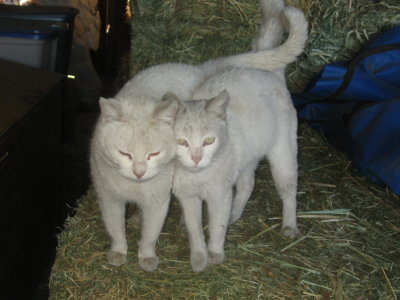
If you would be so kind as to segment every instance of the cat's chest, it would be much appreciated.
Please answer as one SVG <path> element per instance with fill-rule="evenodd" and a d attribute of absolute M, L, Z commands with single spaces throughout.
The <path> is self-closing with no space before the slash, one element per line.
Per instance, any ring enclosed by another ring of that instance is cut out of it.
<path fill-rule="evenodd" d="M 173 184 L 173 193 L 180 197 L 198 197 L 202 199 L 206 199 L 210 188 L 210 184 L 209 180 L 198 174 L 191 174 L 191 172 L 180 172 L 176 172 Z"/>
<path fill-rule="evenodd" d="M 196 196 L 204 199 L 208 197 L 209 193 L 213 193 L 214 189 L 220 189 L 225 187 L 229 188 L 234 184 L 234 179 L 230 173 L 226 173 L 225 170 L 213 168 L 209 168 L 196 172 L 192 172 L 185 169 L 186 168 L 176 168 L 175 173 L 173 184 L 173 189 L 174 193 L 182 194 L 186 194 L 188 196 Z"/>
<path fill-rule="evenodd" d="M 117 196 L 121 199 L 125 201 L 138 203 L 138 204 L 144 201 L 159 201 L 165 198 L 169 195 L 172 182 L 172 176 L 157 176 L 153 178 L 143 182 L 137 182 L 130 179 L 125 178 L 118 174 L 114 178 L 110 178 L 110 187 Z"/>

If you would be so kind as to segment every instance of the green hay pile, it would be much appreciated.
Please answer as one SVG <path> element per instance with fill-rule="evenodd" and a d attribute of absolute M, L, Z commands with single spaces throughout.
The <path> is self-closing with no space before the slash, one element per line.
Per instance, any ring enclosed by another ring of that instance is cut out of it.
<path fill-rule="evenodd" d="M 346 156 L 329 145 L 324 138 L 304 124 L 299 125 L 299 183 L 298 194 L 299 226 L 303 236 L 292 241 L 280 235 L 281 202 L 274 187 L 267 163 L 263 161 L 257 171 L 255 190 L 241 219 L 228 230 L 225 249 L 226 259 L 222 265 L 210 266 L 202 273 L 192 273 L 189 264 L 189 248 L 187 239 L 180 236 L 178 228 L 180 207 L 174 200 L 157 247 L 161 262 L 157 271 L 149 273 L 141 270 L 137 262 L 137 243 L 140 229 L 128 224 L 127 233 L 129 248 L 127 265 L 119 267 L 110 266 L 105 258 L 110 243 L 102 222 L 95 196 L 92 190 L 80 200 L 76 215 L 68 220 L 65 230 L 59 237 L 60 244 L 50 283 L 51 299 L 321 299 L 397 299 L 400 294 L 400 199 L 387 189 L 370 183 L 353 168 Z M 140 10 L 133 22 L 134 32 L 132 59 L 132 72 L 160 63 L 175 61 L 197 63 L 214 57 L 246 51 L 259 25 L 260 15 L 257 1 L 200 0 L 180 1 L 143 0 L 138 2 Z M 286 2 L 304 9 L 310 22 L 310 37 L 306 51 L 297 62 L 288 68 L 288 77 L 291 90 L 298 90 L 304 87 L 305 82 L 326 63 L 351 57 L 369 37 L 400 22 L 400 4 L 397 0 L 376 2 L 364 0 L 294 0 Z"/>
<path fill-rule="evenodd" d="M 196 64 L 212 58 L 244 52 L 249 50 L 252 41 L 258 30 L 261 19 L 261 14 L 258 0 L 239 1 L 235 0 L 167 0 L 163 1 L 151 0 L 139 0 L 132 27 L 134 37 L 132 41 L 132 75 L 144 68 L 161 63 L 172 62 L 180 62 Z M 297 7 L 303 10 L 309 21 L 309 41 L 304 53 L 297 62 L 288 68 L 288 79 L 290 91 L 297 91 L 302 89 L 307 81 L 327 63 L 351 58 L 367 40 L 384 30 L 400 23 L 400 5 L 399 0 L 384 0 L 380 1 L 366 0 L 286 0 L 286 4 Z"/>
<path fill-rule="evenodd" d="M 92 190 L 81 200 L 75 217 L 69 219 L 66 228 L 59 238 L 60 242 L 58 253 L 51 280 L 51 299 L 394 299 L 400 291 L 400 210 L 394 203 L 398 198 L 383 188 L 372 185 L 354 171 L 345 156 L 334 149 L 314 131 L 303 124 L 300 129 L 300 174 L 298 195 L 299 209 L 299 225 L 303 236 L 293 241 L 280 236 L 281 203 L 276 192 L 266 163 L 262 163 L 258 169 L 255 190 L 242 218 L 228 230 L 226 245 L 226 260 L 222 265 L 210 266 L 202 273 L 192 273 L 189 264 L 189 248 L 187 239 L 180 236 L 178 228 L 180 211 L 177 202 L 173 203 L 157 247 L 161 261 L 157 271 L 150 273 L 140 270 L 137 261 L 137 243 L 140 229 L 128 224 L 127 231 L 129 248 L 127 265 L 119 267 L 110 266 L 105 257 L 110 242 L 104 228 L 94 194 Z"/>

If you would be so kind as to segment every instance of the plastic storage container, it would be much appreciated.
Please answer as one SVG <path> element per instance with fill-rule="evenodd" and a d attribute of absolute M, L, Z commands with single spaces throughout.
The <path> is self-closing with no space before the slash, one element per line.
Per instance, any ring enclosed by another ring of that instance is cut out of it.
<path fill-rule="evenodd" d="M 15 19 L 19 19 L 37 21 L 55 22 L 59 25 L 64 22 L 65 26 L 56 26 L 59 31 L 57 42 L 57 50 L 55 62 L 55 72 L 67 74 L 68 70 L 71 47 L 74 28 L 74 20 L 79 11 L 73 7 L 57 6 L 28 6 L 6 5 L 0 5 L 0 18 Z"/>
<path fill-rule="evenodd" d="M 58 34 L 63 23 L 57 25 L 57 24 L 50 22 L 46 22 L 31 20 L 10 19 L 0 18 L 0 58 L 20 63 L 33 67 L 50 71 L 55 71 L 57 50 L 57 46 Z"/>

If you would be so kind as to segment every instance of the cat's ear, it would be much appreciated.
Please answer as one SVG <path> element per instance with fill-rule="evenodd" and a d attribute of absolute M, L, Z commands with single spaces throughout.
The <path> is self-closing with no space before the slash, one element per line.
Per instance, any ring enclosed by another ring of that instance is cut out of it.
<path fill-rule="evenodd" d="M 106 99 L 101 97 L 99 101 L 100 108 L 101 114 L 101 120 L 107 122 L 109 121 L 120 120 L 122 116 L 122 112 L 121 107 L 119 102 L 113 99 Z"/>
<path fill-rule="evenodd" d="M 206 106 L 206 110 L 207 112 L 211 112 L 217 114 L 221 119 L 225 120 L 226 116 L 226 110 L 229 103 L 230 98 L 228 92 L 224 90 L 214 98 L 208 101 L 207 105 Z"/>
<path fill-rule="evenodd" d="M 168 100 L 172 101 L 176 101 L 178 102 L 178 106 L 177 113 L 175 114 L 184 113 L 186 111 L 185 107 L 183 103 L 174 93 L 170 92 L 165 94 L 164 94 L 162 98 L 162 101 L 168 101 Z"/>
<path fill-rule="evenodd" d="M 157 105 L 154 112 L 153 119 L 155 120 L 162 121 L 169 125 L 171 125 L 174 123 L 176 114 L 179 107 L 179 102 L 175 95 L 175 98 L 168 99 L 164 100 L 158 104 Z"/>
<path fill-rule="evenodd" d="M 177 95 L 171 92 L 169 92 L 165 94 L 162 97 L 162 101 L 178 101 L 179 103 L 179 98 L 176 96 Z"/>

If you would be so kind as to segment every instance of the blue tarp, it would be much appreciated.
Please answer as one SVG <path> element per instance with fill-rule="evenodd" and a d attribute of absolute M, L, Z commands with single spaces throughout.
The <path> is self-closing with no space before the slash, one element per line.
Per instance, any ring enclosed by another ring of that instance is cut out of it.
<path fill-rule="evenodd" d="M 396 194 L 400 196 L 400 25 L 385 32 L 366 44 L 364 48 L 350 61 L 327 65 L 309 84 L 302 94 L 293 94 L 292 98 L 300 119 L 307 120 L 311 126 L 323 133 L 332 144 L 345 151 L 354 164 L 366 177 L 375 182 L 384 184 L 391 188 Z"/>

